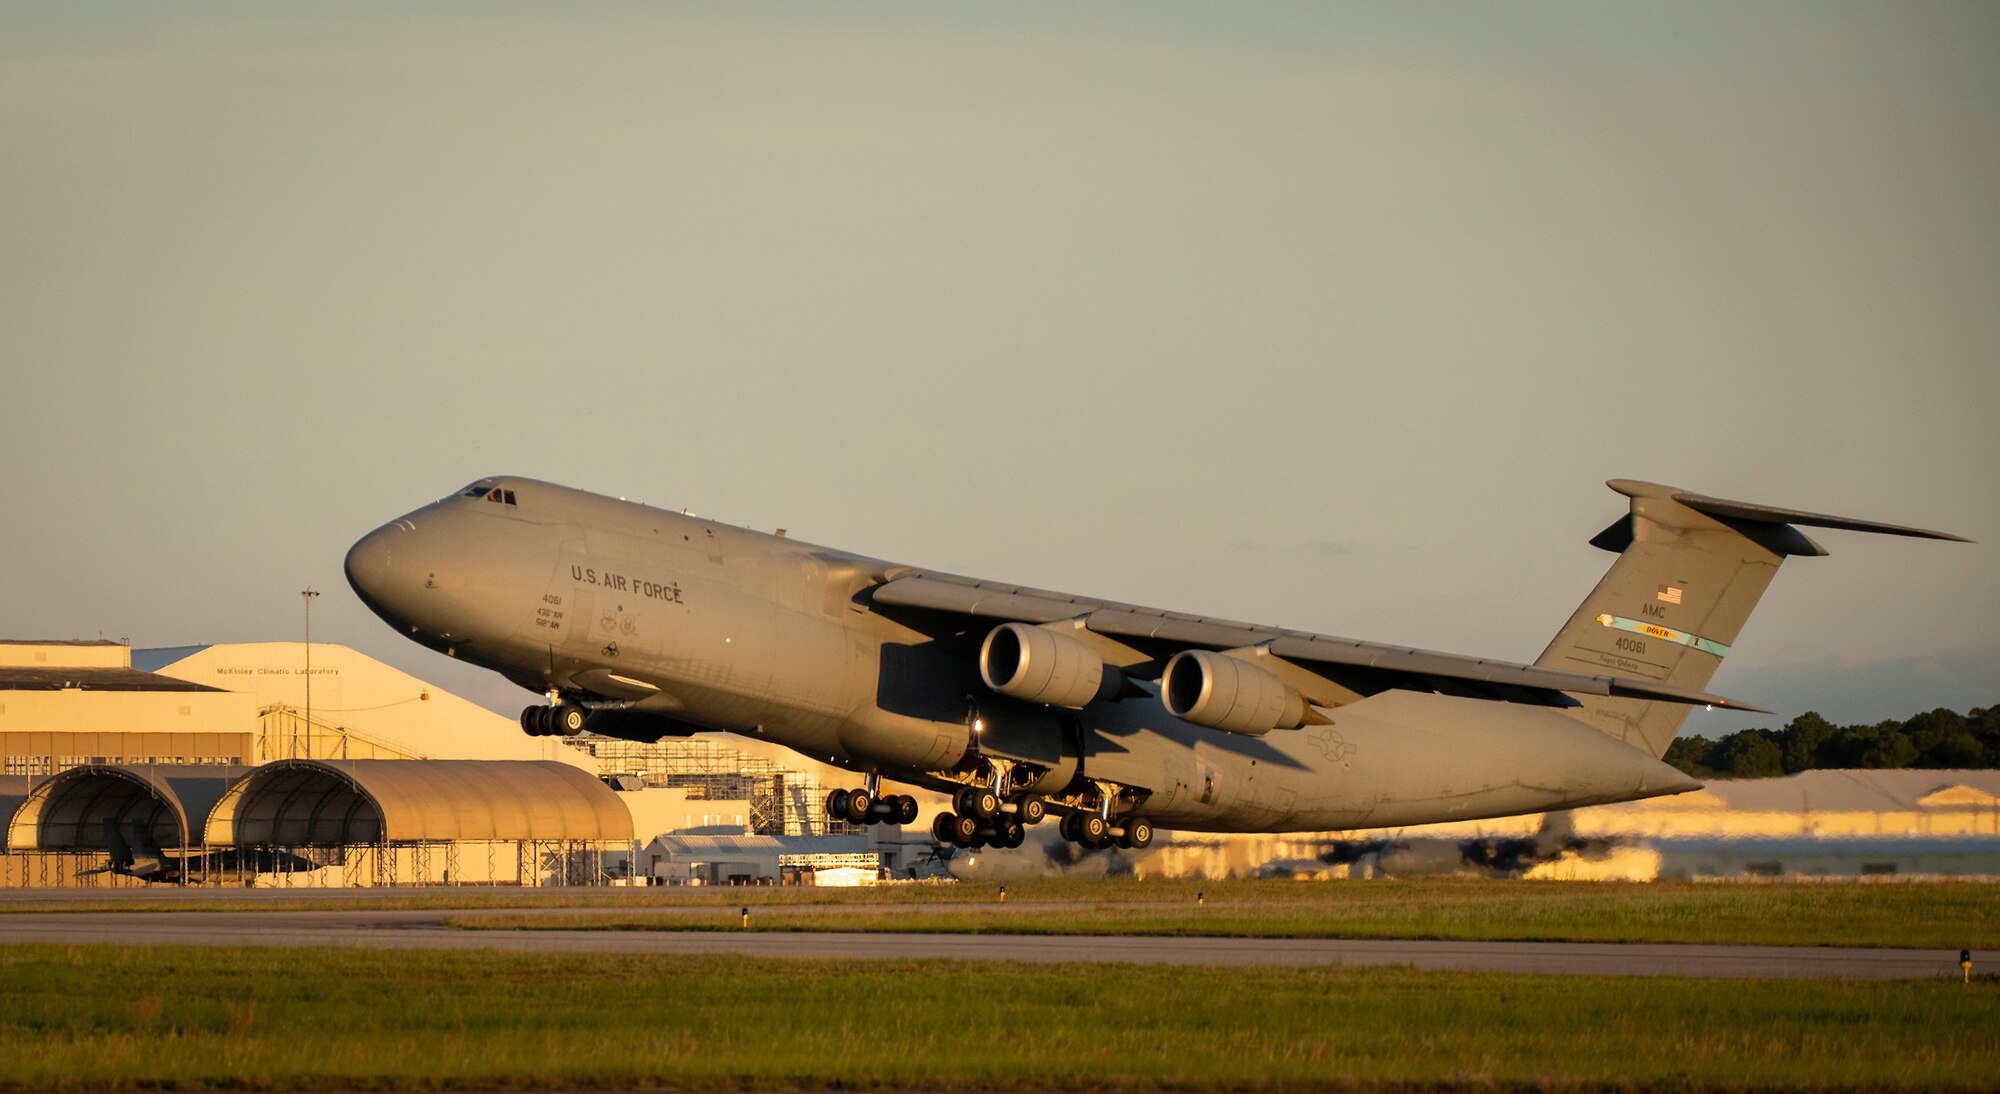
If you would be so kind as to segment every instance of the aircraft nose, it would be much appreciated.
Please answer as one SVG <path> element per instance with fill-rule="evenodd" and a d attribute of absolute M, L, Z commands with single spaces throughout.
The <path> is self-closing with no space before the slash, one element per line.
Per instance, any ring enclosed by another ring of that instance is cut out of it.
<path fill-rule="evenodd" d="M 407 553 L 410 530 L 407 522 L 399 520 L 375 530 L 356 542 L 346 555 L 344 566 L 346 577 L 357 595 L 377 614 L 391 617 L 394 605 L 404 600 L 400 586 L 408 583 L 410 564 Z"/>

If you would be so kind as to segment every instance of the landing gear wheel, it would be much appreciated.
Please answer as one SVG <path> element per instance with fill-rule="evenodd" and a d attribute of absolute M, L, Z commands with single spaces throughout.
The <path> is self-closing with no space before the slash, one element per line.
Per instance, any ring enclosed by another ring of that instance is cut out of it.
<path fill-rule="evenodd" d="M 1059 834 L 1065 839 L 1072 842 L 1081 842 L 1081 837 L 1078 830 L 1078 824 L 1080 820 L 1080 816 L 1076 814 L 1070 814 L 1064 816 L 1059 823 Z"/>
<path fill-rule="evenodd" d="M 825 809 L 827 816 L 830 820 L 847 820 L 849 805 L 849 792 L 844 789 L 836 789 L 828 794 L 825 803 Z"/>
<path fill-rule="evenodd" d="M 1124 835 L 1118 838 L 1118 843 L 1121 848 L 1133 850 L 1140 850 L 1149 846 L 1153 839 L 1153 830 L 1149 823 L 1139 820 L 1134 820 L 1126 823 Z"/>
<path fill-rule="evenodd" d="M 932 838 L 940 842 L 956 844 L 956 826 L 957 816 L 953 813 L 946 810 L 935 815 L 931 829 Z"/>
<path fill-rule="evenodd" d="M 907 825 L 915 822 L 918 818 L 919 808 L 916 799 L 910 795 L 900 795 L 895 800 L 894 819 L 900 825 Z"/>
<path fill-rule="evenodd" d="M 546 712 L 548 708 L 544 706 L 529 706 L 522 710 L 519 720 L 522 729 L 528 736 L 541 736 L 545 734 Z"/>
<path fill-rule="evenodd" d="M 573 703 L 564 703 L 554 708 L 550 720 L 552 734 L 564 736 L 573 736 L 584 732 L 589 713 L 583 708 Z"/>
<path fill-rule="evenodd" d="M 991 790 L 977 787 L 966 787 L 959 790 L 954 797 L 954 805 L 958 812 L 974 816 L 983 820 L 990 819 L 998 813 L 999 807 L 998 798 Z"/>
<path fill-rule="evenodd" d="M 1082 815 L 1077 826 L 1080 841 L 1094 848 L 1106 847 L 1109 841 L 1109 824 L 1104 818 L 1096 814 Z"/>
<path fill-rule="evenodd" d="M 874 802 L 866 789 L 856 789 L 848 792 L 845 817 L 850 823 L 865 824 L 871 823 L 871 810 Z"/>
<path fill-rule="evenodd" d="M 1046 806 L 1043 800 L 1037 796 L 1027 795 L 1017 799 L 1017 816 L 1023 825 L 1031 825 L 1038 824 L 1046 816 Z"/>
<path fill-rule="evenodd" d="M 980 826 L 976 818 L 960 814 L 952 816 L 951 832 L 952 842 L 962 847 L 972 847 L 978 835 Z"/>
<path fill-rule="evenodd" d="M 1008 819 L 1000 823 L 997 830 L 996 846 L 1015 848 L 1022 846 L 1025 841 L 1025 828 L 1018 820 Z"/>

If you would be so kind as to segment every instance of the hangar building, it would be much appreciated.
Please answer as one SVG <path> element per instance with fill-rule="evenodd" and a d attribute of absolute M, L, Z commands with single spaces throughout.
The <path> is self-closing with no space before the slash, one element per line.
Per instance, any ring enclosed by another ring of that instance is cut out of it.
<path fill-rule="evenodd" d="M 303 643 L 234 644 L 133 651 L 118 642 L 14 642 L 0 644 L 0 885 L 139 884 L 142 879 L 305 885 L 630 883 L 649 869 L 641 848 L 659 834 L 690 829 L 739 833 L 784 823 L 784 803 L 818 791 L 812 776 L 730 754 L 717 743 L 669 742 L 667 750 L 608 741 L 606 756 L 558 739 L 528 737 L 506 718 L 342 646 L 313 645 L 309 713 Z"/>

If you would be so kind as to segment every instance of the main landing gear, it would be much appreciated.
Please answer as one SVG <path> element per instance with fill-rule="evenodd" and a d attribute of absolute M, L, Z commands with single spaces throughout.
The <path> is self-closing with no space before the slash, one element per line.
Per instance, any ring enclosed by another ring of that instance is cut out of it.
<path fill-rule="evenodd" d="M 1063 837 L 1082 846 L 1093 849 L 1115 846 L 1130 850 L 1144 849 L 1152 842 L 1154 833 L 1150 824 L 1144 820 L 1132 819 L 1121 825 L 1113 824 L 1098 813 L 1074 813 L 1063 818 L 1058 831 Z"/>
<path fill-rule="evenodd" d="M 1085 808 L 1064 817 L 1059 828 L 1060 834 L 1066 839 L 1088 849 L 1100 849 L 1113 846 L 1129 850 L 1143 849 L 1151 844 L 1154 832 L 1151 825 L 1142 819 L 1130 818 L 1121 823 L 1114 820 L 1116 808 L 1127 794 L 1126 789 L 1115 783 L 1093 779 L 1095 806 L 1090 805 L 1090 796 L 1084 797 Z"/>
<path fill-rule="evenodd" d="M 937 840 L 963 848 L 997 847 L 1002 848 L 1020 847 L 1025 841 L 1026 827 L 1040 822 L 1046 816 L 1046 803 L 1042 798 L 1028 794 L 1017 795 L 1003 801 L 991 788 L 968 786 L 959 790 L 954 797 L 954 811 L 942 812 L 933 819 L 932 834 Z"/>
<path fill-rule="evenodd" d="M 879 775 L 869 774 L 864 787 L 853 789 L 836 789 L 828 794 L 825 804 L 827 816 L 831 819 L 866 825 L 881 823 L 904 825 L 912 823 L 917 819 L 919 808 L 914 796 L 892 794 L 885 796 L 879 794 Z"/>
<path fill-rule="evenodd" d="M 573 702 L 561 701 L 551 705 L 531 706 L 524 709 L 520 717 L 520 725 L 529 736 L 573 736 L 584 732 L 589 712 Z"/>

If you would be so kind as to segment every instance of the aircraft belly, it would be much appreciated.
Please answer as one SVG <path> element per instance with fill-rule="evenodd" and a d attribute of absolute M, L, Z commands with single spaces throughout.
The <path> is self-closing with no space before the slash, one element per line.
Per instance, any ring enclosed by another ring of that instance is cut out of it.
<path fill-rule="evenodd" d="M 1308 727 L 1275 742 L 1299 762 L 1280 777 L 1299 794 L 1292 826 L 1302 829 L 1377 827 L 1501 816 L 1638 798 L 1692 789 L 1698 784 L 1653 757 L 1600 734 L 1552 709 L 1391 690 L 1333 712 L 1333 725 Z"/>
<path fill-rule="evenodd" d="M 1197 831 L 1307 831 L 1389 826 L 1521 814 L 1679 792 L 1698 785 L 1673 768 L 1548 709 L 1393 690 L 1332 711 L 1333 724 L 1247 737 L 1193 727 L 1156 711 L 1157 703 L 1111 704 L 1114 715 L 1089 722 L 1084 774 L 1153 790 L 1139 811 L 1161 827 Z"/>

